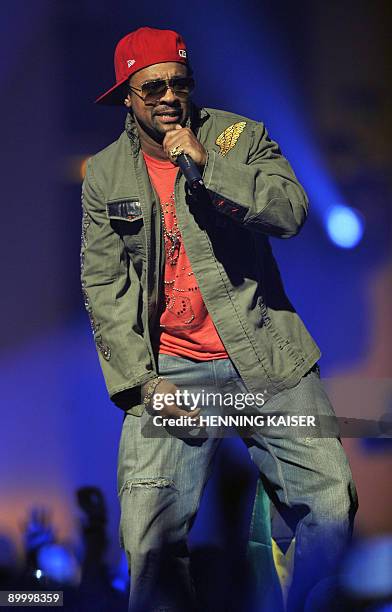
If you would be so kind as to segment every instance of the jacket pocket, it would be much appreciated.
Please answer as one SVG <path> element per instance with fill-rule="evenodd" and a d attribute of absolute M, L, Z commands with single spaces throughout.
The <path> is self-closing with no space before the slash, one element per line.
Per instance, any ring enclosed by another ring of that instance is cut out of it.
<path fill-rule="evenodd" d="M 126 200 L 121 200 L 111 201 L 107 202 L 106 207 L 108 217 L 112 220 L 116 220 L 133 222 L 142 219 L 142 213 L 140 201 L 136 199 L 128 199 Z"/>
<path fill-rule="evenodd" d="M 299 350 L 295 347 L 292 344 L 288 338 L 283 337 L 278 329 L 274 324 L 269 314 L 268 309 L 261 295 L 258 298 L 258 305 L 260 312 L 259 328 L 265 326 L 279 350 L 287 353 L 290 358 L 294 361 L 295 365 L 300 365 L 304 360 L 303 356 Z"/>
<path fill-rule="evenodd" d="M 134 254 L 143 252 L 144 246 L 144 227 L 142 211 L 140 201 L 136 199 L 126 199 L 106 202 L 106 207 L 107 215 L 111 223 L 114 230 L 120 235 L 124 242 L 126 249 L 130 254 Z"/>

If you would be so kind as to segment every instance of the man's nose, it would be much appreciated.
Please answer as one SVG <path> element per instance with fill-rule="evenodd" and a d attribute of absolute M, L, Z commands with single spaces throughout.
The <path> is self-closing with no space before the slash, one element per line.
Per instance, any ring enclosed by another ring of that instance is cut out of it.
<path fill-rule="evenodd" d="M 172 102 L 176 100 L 177 99 L 177 95 L 174 93 L 170 87 L 169 88 L 168 86 L 166 91 L 160 99 L 160 101 Z"/>

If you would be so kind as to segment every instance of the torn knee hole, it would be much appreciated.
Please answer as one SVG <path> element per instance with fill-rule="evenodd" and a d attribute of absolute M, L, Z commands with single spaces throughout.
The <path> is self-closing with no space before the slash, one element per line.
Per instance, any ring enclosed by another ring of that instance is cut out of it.
<path fill-rule="evenodd" d="M 176 490 L 175 484 L 173 480 L 166 478 L 161 477 L 159 478 L 152 478 L 138 479 L 128 480 L 123 486 L 120 493 L 120 495 L 123 491 L 138 488 L 148 489 L 161 488 L 165 488 L 170 487 Z"/>
<path fill-rule="evenodd" d="M 137 487 L 155 488 L 156 487 L 160 488 L 169 487 L 174 487 L 174 482 L 171 480 L 164 478 L 159 478 L 155 479 L 148 479 L 141 481 L 135 481 L 131 482 L 132 486 L 136 488 Z"/>

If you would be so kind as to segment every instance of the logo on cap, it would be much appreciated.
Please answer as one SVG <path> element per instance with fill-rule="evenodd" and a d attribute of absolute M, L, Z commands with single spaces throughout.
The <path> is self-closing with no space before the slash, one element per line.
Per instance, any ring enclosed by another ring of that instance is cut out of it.
<path fill-rule="evenodd" d="M 128 60 L 127 61 L 127 65 L 129 69 L 133 64 L 134 66 L 134 64 L 136 60 L 132 59 Z"/>
<path fill-rule="evenodd" d="M 180 49 L 179 48 L 178 52 L 180 56 L 181 57 L 186 58 L 187 56 L 186 50 Z"/>

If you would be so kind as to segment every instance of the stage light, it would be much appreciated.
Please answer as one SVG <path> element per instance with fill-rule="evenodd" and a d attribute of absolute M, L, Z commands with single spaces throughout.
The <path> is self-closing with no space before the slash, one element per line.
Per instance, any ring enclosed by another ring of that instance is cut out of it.
<path fill-rule="evenodd" d="M 89 157 L 84 157 L 80 159 L 79 164 L 79 174 L 80 180 L 84 180 L 84 179 L 86 172 L 86 167 Z"/>
<path fill-rule="evenodd" d="M 66 547 L 56 544 L 49 544 L 40 548 L 37 557 L 38 564 L 42 575 L 42 573 L 49 577 L 50 579 L 63 584 L 78 584 L 80 577 L 80 569 L 74 555 Z"/>
<path fill-rule="evenodd" d="M 359 243 L 363 236 L 364 228 L 363 220 L 359 213 L 354 209 L 344 205 L 335 205 L 328 210 L 326 216 L 326 225 L 328 234 L 331 240 L 338 246 L 344 248 L 353 248 Z"/>
<path fill-rule="evenodd" d="M 341 584 L 347 593 L 351 593 L 357 597 L 361 597 L 377 599 L 382 599 L 391 597 L 392 593 L 392 578 L 390 570 L 392 559 L 392 536 L 387 534 L 380 536 L 374 536 L 364 540 L 354 545 L 345 560 L 342 568 L 340 580 Z"/>
<path fill-rule="evenodd" d="M 114 589 L 121 592 L 126 592 L 129 587 L 129 580 L 128 565 L 126 555 L 123 549 L 115 574 L 112 579 L 111 584 Z"/>

